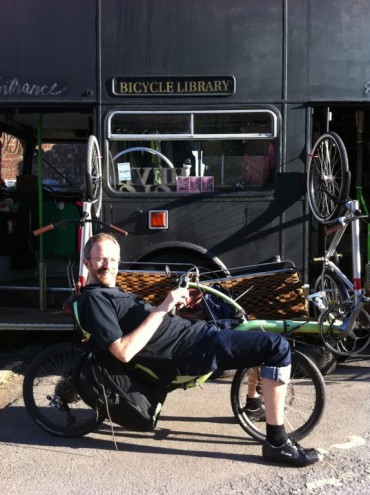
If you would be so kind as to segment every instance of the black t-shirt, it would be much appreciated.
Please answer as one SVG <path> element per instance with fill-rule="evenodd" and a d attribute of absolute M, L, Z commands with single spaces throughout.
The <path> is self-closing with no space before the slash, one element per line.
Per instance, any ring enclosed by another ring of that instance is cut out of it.
<path fill-rule="evenodd" d="M 153 310 L 154 306 L 138 296 L 128 293 L 118 288 L 87 285 L 78 299 L 78 310 L 81 327 L 89 333 L 100 348 L 105 350 L 115 341 L 123 336 L 128 334 L 140 325 Z M 181 355 L 200 341 L 208 332 L 208 326 L 206 322 L 198 320 L 191 321 L 177 316 L 170 317 L 166 315 L 163 321 L 145 347 L 138 355 L 152 355 L 170 359 L 177 355 Z"/>

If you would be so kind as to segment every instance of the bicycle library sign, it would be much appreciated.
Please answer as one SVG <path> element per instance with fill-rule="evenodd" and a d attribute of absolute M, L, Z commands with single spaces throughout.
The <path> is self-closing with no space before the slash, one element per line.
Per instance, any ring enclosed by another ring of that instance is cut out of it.
<path fill-rule="evenodd" d="M 134 96 L 138 97 L 143 96 L 232 96 L 235 92 L 235 78 L 232 76 L 210 76 L 194 77 L 190 76 L 168 77 L 128 77 L 118 76 L 113 78 L 112 83 L 112 91 L 115 96 Z"/>

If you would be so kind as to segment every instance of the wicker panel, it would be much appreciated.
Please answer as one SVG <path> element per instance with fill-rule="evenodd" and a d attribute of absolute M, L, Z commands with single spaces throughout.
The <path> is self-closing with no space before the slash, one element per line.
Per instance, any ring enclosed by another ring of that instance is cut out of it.
<path fill-rule="evenodd" d="M 131 272 L 120 272 L 117 276 L 117 285 L 124 290 L 138 295 L 142 297 L 152 304 L 157 305 L 161 303 L 169 292 L 174 288 L 173 282 L 168 279 L 164 273 L 158 272 Z"/>
<path fill-rule="evenodd" d="M 248 290 L 238 301 L 240 305 L 247 309 L 248 315 L 251 319 L 285 319 L 303 317 L 307 317 L 307 308 L 304 294 L 298 274 L 294 271 L 289 273 L 275 273 L 251 276 L 243 278 L 242 277 L 225 281 L 224 285 L 230 290 L 233 297 L 238 297 Z"/>
<path fill-rule="evenodd" d="M 307 317 L 307 309 L 304 294 L 298 274 L 292 270 L 285 272 L 277 272 L 258 275 L 234 277 L 222 280 L 222 285 L 229 290 L 234 298 L 239 296 L 248 290 L 238 301 L 247 311 L 250 319 L 283 319 Z M 168 279 L 164 273 L 158 272 L 128 272 L 119 272 L 117 279 L 117 285 L 125 291 L 137 294 L 156 306 L 162 301 L 173 287 L 173 282 Z"/>

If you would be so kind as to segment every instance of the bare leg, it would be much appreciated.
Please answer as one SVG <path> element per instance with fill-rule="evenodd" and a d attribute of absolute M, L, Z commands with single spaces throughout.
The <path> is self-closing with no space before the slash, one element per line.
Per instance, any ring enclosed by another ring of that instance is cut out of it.
<path fill-rule="evenodd" d="M 265 458 L 287 463 L 302 467 L 309 465 L 322 460 L 323 456 L 320 452 L 314 449 L 303 449 L 297 442 L 292 439 L 288 438 L 284 425 L 284 408 L 287 386 L 283 381 L 276 381 L 269 378 L 262 378 L 262 386 L 265 406 L 266 424 L 266 440 L 263 445 L 262 452 Z"/>
<path fill-rule="evenodd" d="M 284 408 L 285 400 L 287 389 L 287 385 L 281 381 L 277 381 L 267 378 L 262 378 L 262 386 L 265 408 L 266 419 L 266 423 L 273 425 L 284 425 Z"/>
<path fill-rule="evenodd" d="M 248 379 L 247 396 L 250 398 L 254 398 L 259 397 L 259 395 L 257 391 L 257 385 L 259 381 L 259 369 L 257 368 L 251 368 L 251 369 L 248 374 Z"/>

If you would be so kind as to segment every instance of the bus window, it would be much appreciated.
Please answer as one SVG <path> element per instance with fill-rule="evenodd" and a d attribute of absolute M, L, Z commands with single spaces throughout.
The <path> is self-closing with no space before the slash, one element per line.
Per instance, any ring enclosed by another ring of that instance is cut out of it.
<path fill-rule="evenodd" d="M 52 143 L 42 142 L 43 186 L 48 190 L 55 192 L 66 193 L 70 192 L 77 193 L 81 196 L 86 164 L 86 143 L 70 142 L 64 142 Z M 38 147 L 36 146 L 34 158 L 32 166 L 32 174 L 38 175 Z"/>
<path fill-rule="evenodd" d="M 261 190 L 272 187 L 276 160 L 277 117 L 271 110 L 253 110 L 255 111 L 213 112 L 132 112 L 113 112 L 108 119 L 109 165 L 109 183 L 112 191 L 125 193 L 132 192 L 175 192 L 182 193 Z"/>

